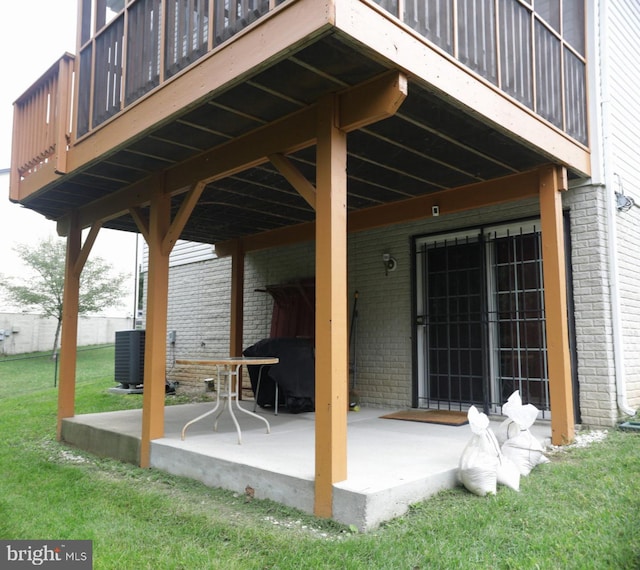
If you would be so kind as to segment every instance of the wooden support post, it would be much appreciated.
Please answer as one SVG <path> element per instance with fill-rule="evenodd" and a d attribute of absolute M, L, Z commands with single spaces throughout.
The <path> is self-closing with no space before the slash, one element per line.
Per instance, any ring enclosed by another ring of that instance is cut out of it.
<path fill-rule="evenodd" d="M 564 238 L 561 191 L 567 189 L 565 168 L 550 166 L 540 170 L 540 200 L 546 324 L 552 439 L 553 445 L 563 445 L 572 442 L 575 436 L 575 426 L 572 389 L 571 361 L 569 347 L 566 274 L 565 267 Z"/>
<path fill-rule="evenodd" d="M 60 440 L 62 423 L 63 418 L 73 417 L 75 413 L 75 395 L 78 321 L 80 274 L 82 267 L 78 270 L 78 260 L 81 254 L 81 230 L 77 222 L 77 216 L 71 215 L 67 243 L 63 297 L 63 306 L 61 340 L 59 385 L 58 394 L 57 439 Z"/>
<path fill-rule="evenodd" d="M 315 449 L 315 496 L 314 513 L 320 517 L 332 517 L 333 484 L 347 478 L 348 357 L 347 322 L 347 285 L 346 170 L 346 134 L 338 128 L 339 120 L 338 98 L 328 95 L 319 102 L 318 115 L 316 201 L 316 355 L 315 372 L 316 376 Z"/>
<path fill-rule="evenodd" d="M 166 343 L 169 258 L 170 249 L 162 246 L 169 231 L 171 218 L 171 197 L 163 193 L 162 185 L 151 198 L 149 226 L 149 258 L 144 370 L 144 379 L 141 446 L 140 451 L 140 467 L 150 467 L 150 441 L 164 436 L 164 408 L 166 373 Z"/>

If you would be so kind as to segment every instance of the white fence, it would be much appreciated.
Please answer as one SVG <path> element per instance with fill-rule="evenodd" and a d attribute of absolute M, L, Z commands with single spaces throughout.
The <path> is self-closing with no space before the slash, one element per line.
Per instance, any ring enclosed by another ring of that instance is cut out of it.
<path fill-rule="evenodd" d="M 52 350 L 57 323 L 56 319 L 33 314 L 11 313 L 0 313 L 0 355 L 11 355 Z M 109 344 L 115 343 L 115 331 L 132 329 L 133 324 L 131 318 L 85 317 L 80 317 L 78 324 L 78 346 Z"/>

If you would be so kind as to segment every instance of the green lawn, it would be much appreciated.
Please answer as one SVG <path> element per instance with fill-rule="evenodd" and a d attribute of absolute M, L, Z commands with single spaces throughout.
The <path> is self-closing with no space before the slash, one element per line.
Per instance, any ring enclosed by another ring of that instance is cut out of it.
<path fill-rule="evenodd" d="M 0 539 L 92 539 L 95 569 L 137 570 L 142 569 L 410 569 L 640 569 L 640 482 L 640 435 L 611 430 L 606 440 L 583 449 L 573 448 L 553 455 L 551 463 L 537 467 L 522 483 L 520 493 L 501 487 L 495 497 L 479 498 L 461 489 L 445 492 L 412 508 L 408 514 L 368 534 L 358 534 L 329 521 L 322 521 L 268 501 L 251 500 L 226 491 L 208 488 L 196 482 L 95 457 L 55 442 L 56 394 L 53 363 L 46 359 L 0 360 Z M 77 414 L 141 406 L 140 396 L 115 396 L 106 392 L 113 384 L 113 347 L 81 351 L 78 358 Z M 168 404 L 177 400 L 168 396 Z"/>

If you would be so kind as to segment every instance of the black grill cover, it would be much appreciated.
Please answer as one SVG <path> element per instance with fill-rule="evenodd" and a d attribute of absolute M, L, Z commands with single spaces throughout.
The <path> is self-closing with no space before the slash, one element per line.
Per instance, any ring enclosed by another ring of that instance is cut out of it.
<path fill-rule="evenodd" d="M 289 338 L 267 338 L 243 350 L 243 355 L 249 357 L 271 356 L 280 358 L 278 364 L 264 367 L 259 394 L 257 396 L 257 404 L 262 407 L 273 407 L 275 403 L 275 381 L 279 385 L 279 405 L 285 406 L 289 412 L 296 413 L 314 411 L 315 379 L 314 347 L 311 341 L 307 339 Z M 260 366 L 247 366 L 249 373 L 253 391 L 256 392 Z"/>

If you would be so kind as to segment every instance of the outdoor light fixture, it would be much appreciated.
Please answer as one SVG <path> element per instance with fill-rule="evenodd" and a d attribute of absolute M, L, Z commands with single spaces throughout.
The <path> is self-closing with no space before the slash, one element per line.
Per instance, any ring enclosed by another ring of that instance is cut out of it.
<path fill-rule="evenodd" d="M 623 194 L 624 193 L 615 192 L 616 198 L 616 206 L 617 210 L 622 212 L 626 212 L 630 210 L 632 206 L 640 207 L 639 205 L 635 203 L 634 199 L 630 197 Z"/>
<path fill-rule="evenodd" d="M 384 253 L 382 257 L 385 269 L 385 275 L 388 275 L 388 272 L 396 270 L 397 266 L 397 260 L 388 253 Z"/>
<path fill-rule="evenodd" d="M 633 206 L 640 207 L 640 205 L 636 204 L 633 198 L 625 195 L 623 187 L 622 180 L 619 174 L 615 173 L 613 174 L 617 179 L 619 191 L 615 191 L 616 203 L 616 209 L 621 212 L 626 212 L 630 210 Z"/>

